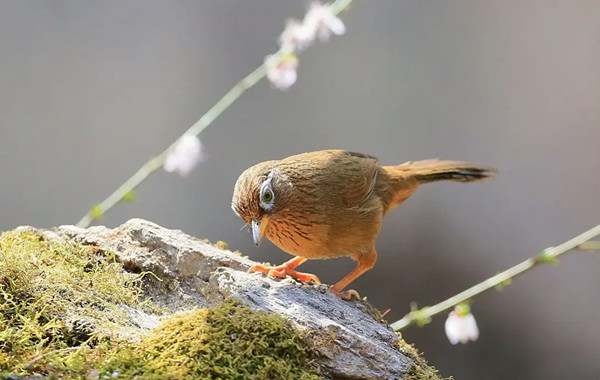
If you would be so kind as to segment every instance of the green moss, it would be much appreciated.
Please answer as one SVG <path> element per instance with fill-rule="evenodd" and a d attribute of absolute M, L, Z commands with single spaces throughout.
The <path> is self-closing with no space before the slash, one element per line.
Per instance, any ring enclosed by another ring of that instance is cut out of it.
<path fill-rule="evenodd" d="M 101 374 L 108 375 L 118 373 L 125 378 L 162 379 L 303 379 L 307 380 L 320 379 L 316 367 L 311 361 L 309 352 L 305 349 L 297 332 L 281 317 L 251 310 L 236 303 L 228 302 L 216 308 L 198 310 L 168 319 L 149 336 L 139 343 L 116 349 L 102 365 Z"/>
<path fill-rule="evenodd" d="M 228 250 L 229 247 L 227 242 L 220 240 L 215 243 L 214 242 L 214 246 L 218 248 L 219 249 L 224 250 Z"/>
<path fill-rule="evenodd" d="M 10 374 L 25 375 L 39 374 L 60 379 L 91 379 L 95 373 L 102 379 L 115 378 L 128 379 L 320 379 L 318 368 L 298 332 L 280 316 L 254 311 L 237 303 L 227 302 L 217 307 L 197 310 L 168 318 L 160 326 L 132 342 L 119 333 L 131 323 L 124 305 L 152 312 L 158 310 L 143 299 L 141 275 L 127 273 L 111 254 L 91 247 L 49 240 L 34 231 L 6 232 L 0 236 L 0 380 Z M 408 375 L 407 380 L 442 380 L 437 371 L 427 364 L 413 347 L 400 340 L 398 348 L 415 362 Z"/>
<path fill-rule="evenodd" d="M 453 378 L 443 378 L 434 367 L 430 366 L 414 346 L 406 342 L 401 337 L 397 344 L 399 350 L 413 361 L 413 365 L 404 380 L 450 380 Z"/>
<path fill-rule="evenodd" d="M 111 255 L 92 248 L 50 241 L 33 232 L 10 232 L 0 235 L 0 374 L 9 372 L 18 374 L 37 373 L 47 373 L 52 369 L 48 359 L 55 352 L 67 351 L 72 347 L 94 340 L 98 334 L 108 334 L 114 327 L 126 324 L 127 314 L 119 305 L 139 305 L 140 293 L 139 276 L 127 274 Z"/>
<path fill-rule="evenodd" d="M 300 336 L 289 324 L 280 317 L 262 312 L 256 312 L 236 303 L 226 302 L 218 307 L 193 311 L 170 318 L 139 342 L 127 342 L 120 340 L 103 340 L 95 346 L 84 346 L 72 352 L 55 352 L 49 359 L 54 365 L 54 374 L 64 378 L 82 379 L 94 370 L 101 379 L 113 378 L 154 380 L 163 379 L 289 379 L 315 380 L 320 379 L 317 366 L 312 362 L 310 352 L 303 346 Z"/>
<path fill-rule="evenodd" d="M 142 300 L 141 276 L 127 273 L 112 255 L 94 248 L 48 240 L 34 232 L 8 232 L 0 236 L 0 379 L 10 375 L 30 375 L 39 374 L 62 379 L 84 379 L 96 373 L 101 378 L 146 379 L 319 379 L 317 368 L 296 330 L 281 317 L 251 310 L 236 303 L 228 302 L 214 308 L 197 310 L 166 319 L 160 326 L 136 341 L 127 340 L 120 334 L 115 334 L 130 323 L 124 305 L 148 311 L 150 306 Z"/>

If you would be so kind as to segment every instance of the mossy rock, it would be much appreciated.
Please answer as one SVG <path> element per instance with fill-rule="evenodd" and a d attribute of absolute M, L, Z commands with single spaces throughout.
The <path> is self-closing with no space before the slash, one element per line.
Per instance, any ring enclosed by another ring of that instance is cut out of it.
<path fill-rule="evenodd" d="M 171 379 L 213 378 L 242 379 L 248 378 L 299 379 L 318 379 L 317 369 L 297 332 L 289 323 L 277 316 L 255 311 L 234 302 L 227 302 L 215 308 L 195 310 L 168 318 L 157 328 L 138 342 L 130 342 L 110 332 L 127 324 L 128 316 L 120 305 L 152 310 L 152 305 L 141 299 L 140 276 L 126 273 L 113 256 L 93 248 L 48 240 L 38 234 L 30 232 L 9 232 L 0 236 L 0 371 L 4 377 L 11 375 L 40 375 L 63 378 L 84 378 L 91 375 L 110 378 Z M 76 317 L 76 322 L 67 322 Z"/>
<path fill-rule="evenodd" d="M 37 233 L 27 232 L 7 232 L 0 236 L 0 371 L 18 373 L 47 373 L 46 359 L 56 352 L 67 351 L 73 347 L 97 339 L 98 335 L 108 336 L 127 325 L 128 318 L 124 306 L 144 307 L 140 297 L 139 276 L 124 272 L 112 255 L 84 246 L 47 240 Z"/>
<path fill-rule="evenodd" d="M 260 312 L 256 312 L 234 302 L 227 302 L 215 308 L 198 310 L 171 318 L 139 343 L 115 350 L 101 364 L 100 374 L 109 376 L 116 373 L 126 378 L 163 379 L 298 379 L 313 380 L 320 379 L 317 366 L 312 359 L 298 332 L 280 317 Z"/>
<path fill-rule="evenodd" d="M 402 339 L 400 339 L 397 344 L 398 349 L 407 356 L 413 360 L 413 364 L 405 376 L 404 380 L 453 380 L 453 377 L 444 378 L 440 375 L 438 370 L 427 362 L 419 351 L 412 345 L 406 342 Z"/>
<path fill-rule="evenodd" d="M 117 252 L 91 244 L 82 244 L 50 232 L 31 229 L 19 229 L 0 235 L 0 379 L 30 378 L 57 379 L 315 379 L 336 377 L 323 362 L 311 331 L 299 330 L 286 316 L 254 310 L 237 301 L 225 299 L 206 307 L 195 307 L 177 313 L 148 299 L 148 283 L 158 281 L 156 275 L 145 272 L 132 273 L 125 270 Z M 403 379 L 439 379 L 436 372 L 410 347 L 400 339 L 398 349 L 411 359 L 412 365 Z M 139 315 L 158 322 L 140 327 Z"/>

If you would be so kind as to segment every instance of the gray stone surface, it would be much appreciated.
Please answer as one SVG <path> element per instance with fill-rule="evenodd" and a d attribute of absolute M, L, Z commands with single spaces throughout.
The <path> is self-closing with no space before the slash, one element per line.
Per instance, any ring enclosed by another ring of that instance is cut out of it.
<path fill-rule="evenodd" d="M 189 236 L 180 231 L 167 229 L 142 219 L 133 219 L 116 228 L 94 227 L 83 229 L 72 226 L 61 226 L 47 236 L 54 238 L 58 236 L 114 252 L 127 270 L 138 272 L 151 272 L 147 293 L 163 306 L 175 310 L 183 310 L 210 305 L 229 297 L 237 299 L 256 309 L 277 313 L 292 321 L 297 327 L 307 333 L 307 340 L 320 355 L 320 363 L 329 373 L 332 378 L 357 379 L 401 379 L 412 366 L 412 361 L 395 348 L 398 338 L 390 328 L 375 319 L 369 305 L 362 301 L 344 301 L 329 293 L 326 286 L 302 285 L 291 279 L 275 280 L 246 272 L 253 262 L 237 253 L 218 248 L 206 241 Z M 132 309 L 130 313 L 133 323 L 142 329 L 154 327 L 158 322 L 158 318 Z"/>

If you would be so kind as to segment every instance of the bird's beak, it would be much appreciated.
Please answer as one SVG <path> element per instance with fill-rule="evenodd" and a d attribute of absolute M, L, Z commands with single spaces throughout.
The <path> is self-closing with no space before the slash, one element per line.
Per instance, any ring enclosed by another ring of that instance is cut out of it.
<path fill-rule="evenodd" d="M 264 215 L 261 219 L 260 221 L 254 220 L 252 220 L 252 235 L 254 243 L 258 246 L 260 243 L 262 239 L 265 234 L 269 221 L 269 217 L 268 215 Z"/>

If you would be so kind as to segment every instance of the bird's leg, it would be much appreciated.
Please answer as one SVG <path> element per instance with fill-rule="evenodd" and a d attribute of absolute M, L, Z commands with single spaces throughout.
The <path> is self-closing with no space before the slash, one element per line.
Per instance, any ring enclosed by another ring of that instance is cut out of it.
<path fill-rule="evenodd" d="M 262 264 L 254 264 L 249 270 L 249 272 L 259 272 L 265 274 L 270 277 L 283 278 L 289 276 L 303 283 L 309 282 L 313 282 L 317 284 L 321 283 L 318 277 L 312 274 L 299 272 L 294 270 L 308 259 L 301 257 L 296 257 L 280 265 L 276 266 L 270 266 Z"/>
<path fill-rule="evenodd" d="M 377 259 L 377 251 L 373 248 L 369 253 L 358 257 L 356 268 L 345 276 L 330 288 L 330 291 L 337 295 L 341 298 L 347 300 L 356 299 L 361 298 L 356 290 L 348 290 L 344 291 L 342 290 L 364 273 L 373 268 Z"/>

